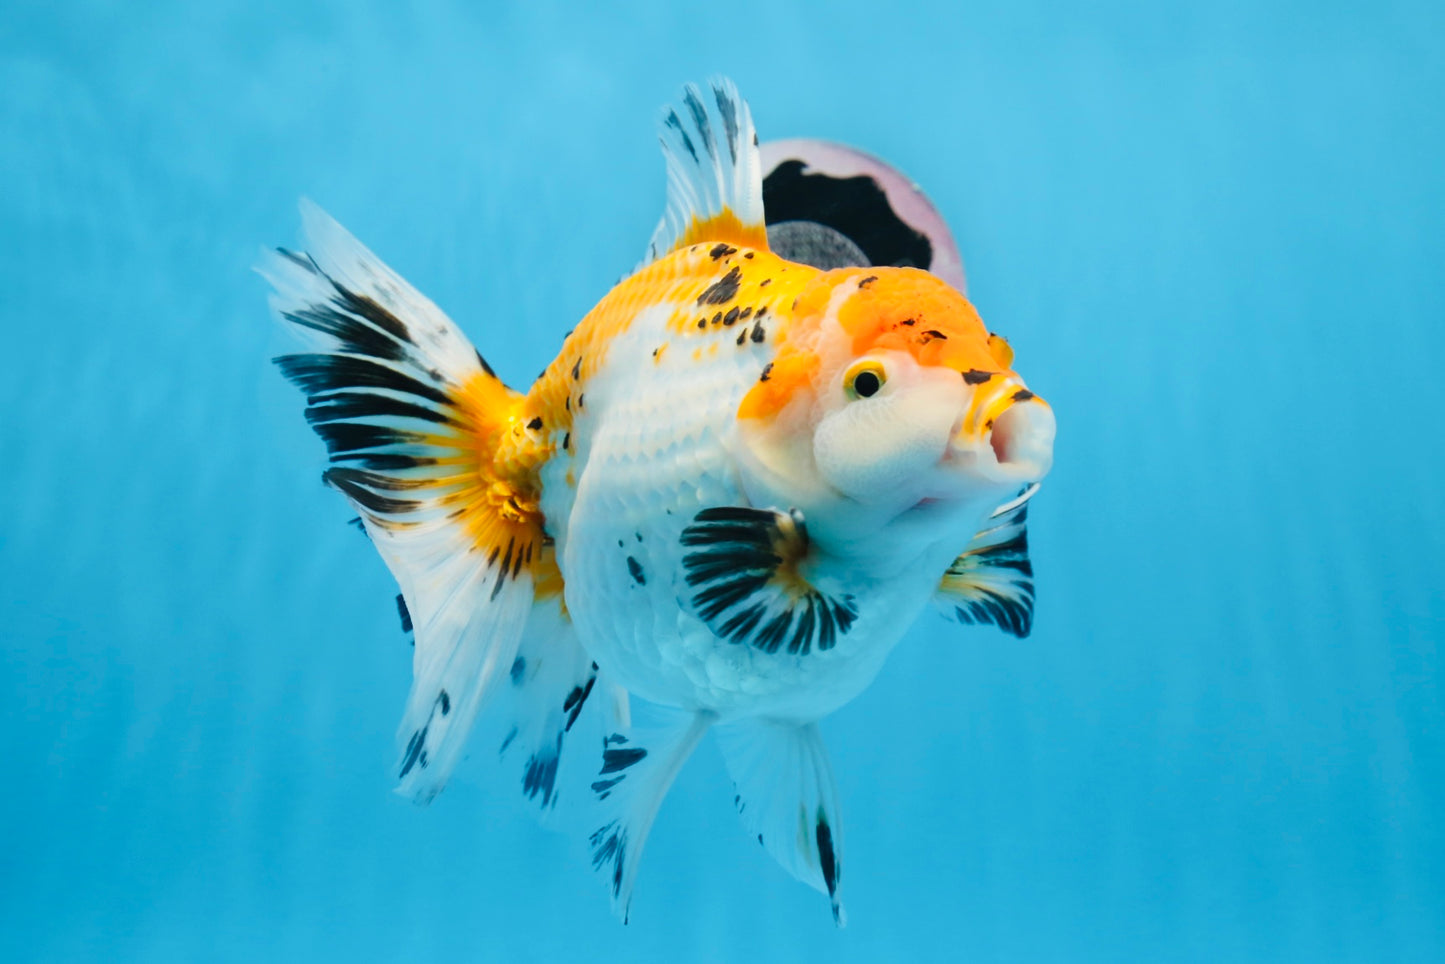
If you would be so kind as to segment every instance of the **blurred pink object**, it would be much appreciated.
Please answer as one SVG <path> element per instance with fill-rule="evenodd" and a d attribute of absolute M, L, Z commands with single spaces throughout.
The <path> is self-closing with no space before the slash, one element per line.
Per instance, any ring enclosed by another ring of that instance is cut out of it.
<path fill-rule="evenodd" d="M 931 271 L 966 294 L 966 281 L 960 252 L 943 218 L 918 185 L 881 159 L 842 144 L 812 139 L 786 139 L 760 145 L 764 174 L 764 204 L 771 248 L 784 257 L 824 268 L 861 264 L 915 266 Z"/>

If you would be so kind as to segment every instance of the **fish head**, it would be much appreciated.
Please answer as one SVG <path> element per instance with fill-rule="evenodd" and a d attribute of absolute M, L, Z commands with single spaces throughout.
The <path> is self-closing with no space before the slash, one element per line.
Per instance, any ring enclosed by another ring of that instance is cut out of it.
<path fill-rule="evenodd" d="M 967 298 L 928 271 L 903 268 L 850 268 L 820 273 L 800 294 L 793 311 L 793 324 L 765 378 L 746 395 L 739 413 L 742 439 L 757 463 L 772 475 L 772 499 L 833 504 L 829 508 L 888 518 L 915 508 L 953 505 L 989 509 L 1049 472 L 1056 423 L 1050 406 L 1027 388 L 1013 366 L 1013 352 L 1003 339 L 990 333 Z"/>

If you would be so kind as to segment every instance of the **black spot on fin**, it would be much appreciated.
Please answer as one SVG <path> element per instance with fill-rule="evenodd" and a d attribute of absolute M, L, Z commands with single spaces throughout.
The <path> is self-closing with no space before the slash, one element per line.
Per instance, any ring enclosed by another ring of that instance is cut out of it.
<path fill-rule="evenodd" d="M 399 593 L 395 597 L 399 617 L 403 633 L 412 633 L 414 628 L 412 619 L 403 595 Z"/>
<path fill-rule="evenodd" d="M 819 856 L 820 866 L 831 904 L 834 921 L 841 924 L 840 905 L 837 898 L 838 873 L 839 869 L 834 851 L 831 828 L 821 807 L 818 812 L 815 830 L 815 840 Z"/>
<path fill-rule="evenodd" d="M 612 863 L 611 889 L 614 900 L 620 896 L 626 857 L 627 835 L 625 830 L 618 821 L 612 821 L 592 833 L 589 839 L 592 848 L 593 868 L 600 871 L 607 863 Z"/>
<path fill-rule="evenodd" d="M 523 792 L 531 801 L 541 797 L 540 803 L 545 808 L 556 804 L 555 790 L 563 739 L 562 734 L 558 733 L 555 743 L 542 746 L 528 761 L 523 776 Z"/>
<path fill-rule="evenodd" d="M 605 775 L 618 772 L 628 768 L 639 762 L 647 756 L 647 750 L 639 747 L 604 749 L 603 765 L 599 773 Z"/>

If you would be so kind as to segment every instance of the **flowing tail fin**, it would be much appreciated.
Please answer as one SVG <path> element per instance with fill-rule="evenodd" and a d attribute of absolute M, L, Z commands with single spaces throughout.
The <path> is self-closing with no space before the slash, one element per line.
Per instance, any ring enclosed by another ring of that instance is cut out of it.
<path fill-rule="evenodd" d="M 559 592 L 560 582 L 537 505 L 534 466 L 546 453 L 528 449 L 515 414 L 522 396 L 506 387 L 445 314 L 391 270 L 317 206 L 303 200 L 301 210 L 308 254 L 279 249 L 257 268 L 275 289 L 270 304 L 287 326 L 311 342 L 315 351 L 276 358 L 283 374 L 307 395 L 306 418 L 328 447 L 331 464 L 323 478 L 349 500 L 401 589 L 415 632 L 414 680 L 399 733 L 398 792 L 424 804 L 443 788 L 481 704 L 512 664 L 536 595 Z"/>

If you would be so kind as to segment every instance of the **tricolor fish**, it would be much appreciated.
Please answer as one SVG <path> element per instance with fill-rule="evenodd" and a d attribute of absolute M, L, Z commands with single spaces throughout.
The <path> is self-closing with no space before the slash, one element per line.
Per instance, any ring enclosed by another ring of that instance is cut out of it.
<path fill-rule="evenodd" d="M 749 108 L 726 80 L 703 91 L 691 86 L 661 121 L 669 200 L 644 264 L 601 299 L 526 393 L 507 387 L 449 318 L 316 207 L 302 202 L 307 253 L 278 249 L 259 269 L 274 286 L 273 308 L 313 349 L 276 359 L 284 375 L 306 394 L 306 417 L 330 451 L 325 480 L 348 500 L 398 583 L 414 632 L 414 680 L 399 733 L 398 792 L 427 803 L 452 774 L 479 710 L 491 703 L 510 707 L 502 755 L 517 762 L 524 793 L 549 810 L 564 796 L 585 816 L 594 865 L 606 877 L 616 910 L 625 920 L 647 832 L 675 776 L 706 733 L 718 735 L 745 827 L 789 873 L 826 894 L 841 925 L 842 837 L 837 790 L 816 721 L 852 700 L 873 680 L 891 649 L 932 599 L 962 624 L 992 624 L 1017 637 L 1029 634 L 1035 594 L 1026 538 L 1026 505 L 1051 464 L 1055 417 L 1015 371 L 1010 346 L 987 329 L 970 301 L 936 275 L 907 267 L 814 268 L 771 253 L 765 226 L 758 144 Z M 653 708 L 654 726 L 634 725 L 632 698 Z M 582 740 L 584 710 L 597 736 Z"/>

